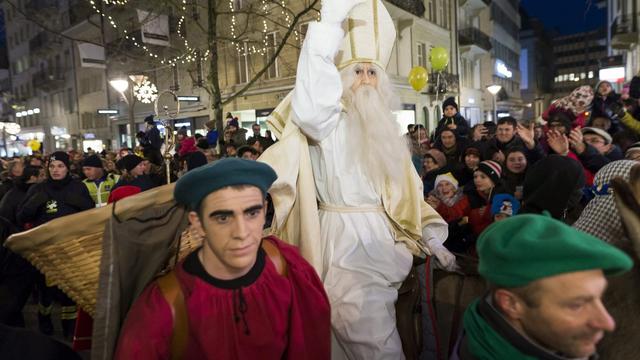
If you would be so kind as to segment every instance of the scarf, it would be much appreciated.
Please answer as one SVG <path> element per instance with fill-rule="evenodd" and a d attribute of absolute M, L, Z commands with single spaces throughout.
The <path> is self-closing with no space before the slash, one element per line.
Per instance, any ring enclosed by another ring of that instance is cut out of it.
<path fill-rule="evenodd" d="M 435 189 L 429 194 L 434 196 L 439 200 L 445 205 L 448 207 L 452 207 L 453 206 L 461 199 L 464 194 L 462 190 L 464 190 L 462 188 L 458 188 L 453 196 L 449 198 L 445 198 L 437 189 Z"/>
<path fill-rule="evenodd" d="M 464 314 L 463 319 L 464 328 L 466 332 L 468 348 L 471 354 L 479 360 L 505 359 L 514 360 L 536 360 L 536 358 L 523 354 L 495 331 L 482 317 L 478 312 L 478 304 L 480 300 L 476 299 L 467 309 Z"/>

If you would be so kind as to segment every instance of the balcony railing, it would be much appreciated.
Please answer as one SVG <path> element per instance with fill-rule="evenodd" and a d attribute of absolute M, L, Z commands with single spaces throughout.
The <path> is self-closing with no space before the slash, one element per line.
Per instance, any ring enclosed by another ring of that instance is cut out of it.
<path fill-rule="evenodd" d="M 613 36 L 622 34 L 626 34 L 633 33 L 637 32 L 637 21 L 636 17 L 629 14 L 623 14 L 616 17 L 611 27 L 611 33 Z"/>
<path fill-rule="evenodd" d="M 432 72 L 429 76 L 430 81 L 428 86 L 425 92 L 430 95 L 452 93 L 459 93 L 459 75 L 445 72 L 436 73 Z"/>
<path fill-rule="evenodd" d="M 480 30 L 474 27 L 469 28 L 461 29 L 458 34 L 459 34 L 459 41 L 461 46 L 476 45 L 482 48 L 487 51 L 490 51 L 492 48 L 491 42 L 489 36 L 484 33 Z"/>
<path fill-rule="evenodd" d="M 423 17 L 425 10 L 425 6 L 422 0 L 387 0 L 392 4 L 410 13 L 419 17 Z"/>
<path fill-rule="evenodd" d="M 51 68 L 53 69 L 42 70 L 35 73 L 32 78 L 33 80 L 33 88 L 42 88 L 46 90 L 56 89 L 64 86 L 66 78 L 66 69 L 62 68 Z"/>
<path fill-rule="evenodd" d="M 40 11 L 53 10 L 57 9 L 59 5 L 57 0 L 30 0 L 32 1 L 28 1 L 25 5 L 25 10 L 30 11 Z"/>
<path fill-rule="evenodd" d="M 39 33 L 29 41 L 29 48 L 31 53 L 37 53 L 47 51 L 54 48 L 60 44 L 61 42 L 60 38 L 46 31 L 43 31 Z"/>

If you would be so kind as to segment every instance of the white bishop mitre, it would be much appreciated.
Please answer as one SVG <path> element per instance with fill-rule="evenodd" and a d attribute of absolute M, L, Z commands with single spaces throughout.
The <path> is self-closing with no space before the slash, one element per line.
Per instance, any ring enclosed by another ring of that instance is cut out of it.
<path fill-rule="evenodd" d="M 381 0 L 368 0 L 353 8 L 349 14 L 347 20 L 343 23 L 343 27 L 345 34 L 341 47 L 336 57 L 335 63 L 340 70 L 354 63 L 374 63 L 384 70 L 388 65 L 392 52 L 396 37 L 396 30 L 392 19 Z"/>

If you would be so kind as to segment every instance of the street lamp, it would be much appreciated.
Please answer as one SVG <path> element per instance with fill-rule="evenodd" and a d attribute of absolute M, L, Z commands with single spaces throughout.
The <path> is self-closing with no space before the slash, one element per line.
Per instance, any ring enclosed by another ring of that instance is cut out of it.
<path fill-rule="evenodd" d="M 135 144 L 135 132 L 136 128 L 135 123 L 135 117 L 134 108 L 136 99 L 133 95 L 133 90 L 127 91 L 129 88 L 129 80 L 125 78 L 117 78 L 109 81 L 109 83 L 115 90 L 121 94 L 128 106 L 129 135 L 129 145 L 133 148 Z"/>
<path fill-rule="evenodd" d="M 494 112 L 493 121 L 497 123 L 497 114 L 496 97 L 498 93 L 502 88 L 502 86 L 500 85 L 490 85 L 486 87 L 488 91 L 492 94 L 493 98 L 493 108 Z"/>

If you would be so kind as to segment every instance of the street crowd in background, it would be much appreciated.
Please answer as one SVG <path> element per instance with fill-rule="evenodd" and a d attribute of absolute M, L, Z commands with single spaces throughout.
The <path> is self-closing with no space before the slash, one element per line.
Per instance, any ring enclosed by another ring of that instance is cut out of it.
<path fill-rule="evenodd" d="M 594 177 L 607 164 L 624 159 L 640 161 L 640 85 L 635 81 L 618 95 L 610 83 L 602 81 L 594 89 L 583 85 L 566 97 L 555 101 L 540 119 L 525 121 L 509 116 L 471 126 L 461 115 L 454 99 L 449 97 L 442 104 L 443 116 L 431 134 L 422 124 L 410 125 L 403 136 L 411 153 L 414 165 L 423 182 L 424 198 L 449 224 L 449 236 L 444 245 L 453 253 L 476 257 L 476 240 L 491 223 L 522 213 L 540 213 L 547 210 L 552 217 L 568 224 L 575 224 L 588 202 L 601 190 L 594 185 Z M 255 160 L 275 142 L 268 130 L 263 136 L 260 124 L 252 124 L 251 133 L 239 126 L 238 120 L 228 113 L 222 136 L 218 136 L 213 120 L 206 124 L 207 134 L 190 136 L 186 128 L 176 129 L 175 150 L 165 163 L 163 139 L 152 116 L 146 117 L 147 130 L 136 135 L 137 143 L 133 148 L 124 147 L 116 151 L 57 151 L 52 153 L 2 159 L 2 182 L 0 186 L 0 218 L 3 240 L 10 234 L 26 230 L 63 216 L 105 205 L 116 200 L 166 184 L 168 162 L 170 182 L 175 181 L 191 170 L 223 158 L 235 157 Z M 24 326 L 22 308 L 37 288 L 39 331 L 47 335 L 53 334 L 52 303 L 60 302 L 63 337 L 72 340 L 77 311 L 72 301 L 57 288 L 48 287 L 45 278 L 26 261 L 13 254 L 11 271 L 14 275 L 10 284 L 1 286 L 0 291 L 11 291 L 11 296 L 0 295 L 0 322 L 12 326 Z"/>

